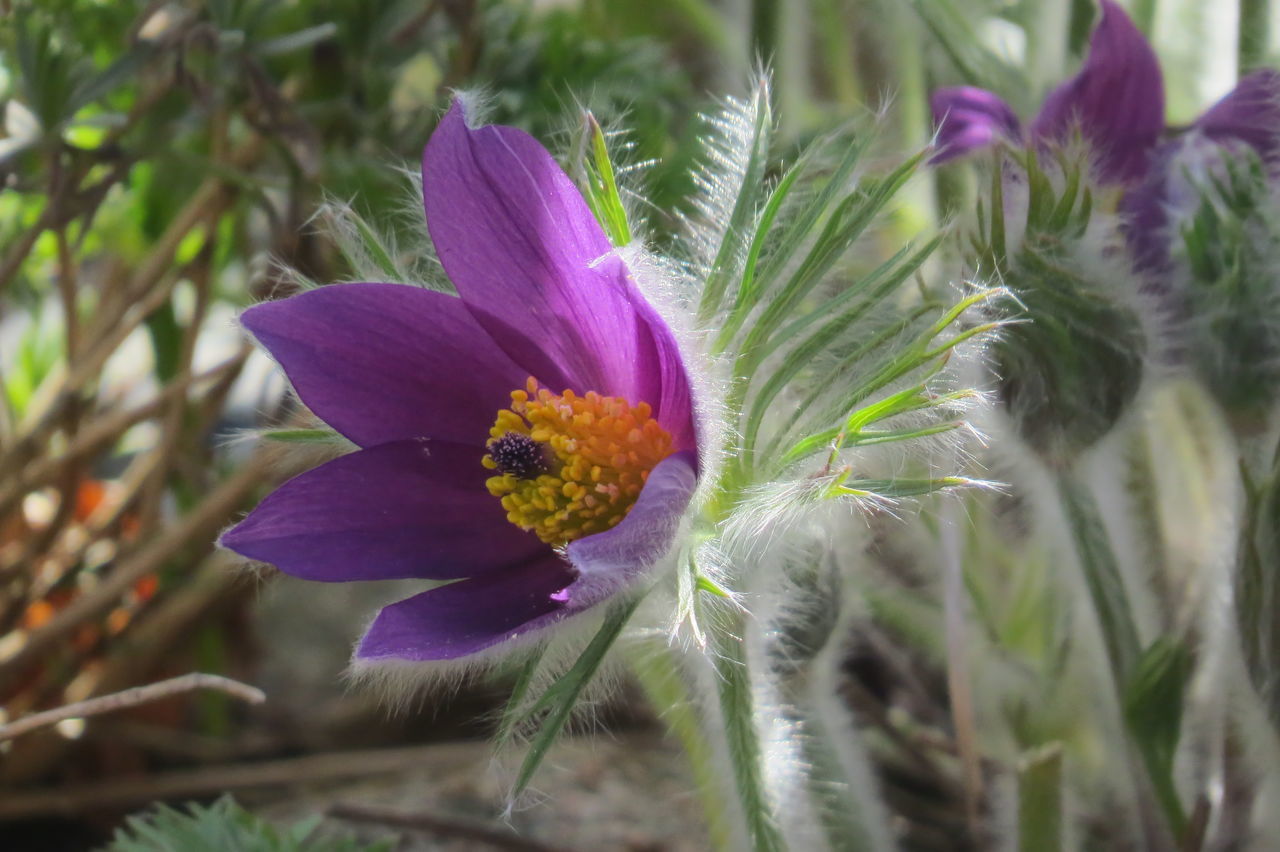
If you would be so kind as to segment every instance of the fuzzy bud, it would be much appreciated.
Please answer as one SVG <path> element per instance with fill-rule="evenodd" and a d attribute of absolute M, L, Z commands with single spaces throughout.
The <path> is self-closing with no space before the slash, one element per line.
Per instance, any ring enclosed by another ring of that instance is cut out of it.
<path fill-rule="evenodd" d="M 1236 428 L 1250 434 L 1264 427 L 1280 396 L 1280 302 L 1275 293 L 1280 280 L 1280 232 L 1275 224 L 1280 205 L 1261 159 L 1249 148 L 1234 151 L 1197 135 L 1187 141 L 1170 166 L 1171 255 L 1177 299 L 1185 316 L 1180 335 L 1191 368 L 1226 410 Z"/>
<path fill-rule="evenodd" d="M 1113 248 L 1111 217 L 1094 214 L 1092 194 L 1078 167 L 1064 161 L 1052 173 L 1041 168 L 1030 153 L 1014 172 L 1003 177 L 998 169 L 993 186 L 991 225 L 978 241 L 982 267 L 995 268 L 1013 296 L 1004 307 L 1017 320 L 1007 326 L 993 347 L 998 397 L 1018 437 L 1047 464 L 1061 468 L 1104 437 L 1122 417 L 1141 386 L 1149 339 L 1134 298 L 1138 287 L 1125 259 Z"/>

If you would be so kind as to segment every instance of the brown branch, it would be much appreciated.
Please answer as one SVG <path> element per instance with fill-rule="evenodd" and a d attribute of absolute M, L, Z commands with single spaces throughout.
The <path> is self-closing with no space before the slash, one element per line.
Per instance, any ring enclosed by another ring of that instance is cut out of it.
<path fill-rule="evenodd" d="M 80 327 L 78 311 L 78 274 L 67 237 L 67 222 L 63 221 L 53 230 L 57 249 L 57 265 L 56 282 L 62 305 L 66 363 L 75 363 L 79 349 Z M 31 554 L 41 553 L 55 540 L 63 528 L 73 516 L 82 475 L 81 464 L 75 459 L 62 466 L 58 478 L 59 497 L 54 517 L 46 527 L 30 536 L 26 543 L 23 562 Z M 79 430 L 83 405 L 78 398 L 62 408 L 60 426 L 68 441 L 73 440 Z M 60 191 L 63 170 L 60 150 L 52 153 L 51 182 L 53 186 L 50 194 L 58 198 L 57 207 L 62 207 Z"/>
<path fill-rule="evenodd" d="M 57 420 L 99 373 L 103 365 L 129 334 L 166 301 L 178 277 L 170 266 L 173 256 L 181 242 L 191 230 L 205 222 L 206 217 L 225 211 L 234 198 L 233 188 L 224 178 L 213 176 L 205 180 L 158 240 L 155 247 L 126 284 L 118 312 L 101 312 L 95 329 L 84 335 L 80 357 L 38 391 L 30 407 L 38 413 L 21 424 L 12 444 L 0 457 L 0 480 L 8 476 L 31 456 L 52 432 Z M 254 161 L 262 151 L 266 140 L 256 135 L 240 146 L 230 159 L 233 167 L 241 168 Z"/>
<path fill-rule="evenodd" d="M 0 293 L 4 290 L 6 286 L 33 249 L 40 235 L 52 224 L 56 217 L 51 204 L 47 204 L 37 221 L 16 240 L 12 244 L 0 262 Z"/>
<path fill-rule="evenodd" d="M 191 673 L 166 680 L 28 715 L 8 724 L 0 725 L 0 742 L 18 737 L 30 732 L 69 719 L 93 716 L 133 707 L 193 691 L 205 689 L 216 690 L 252 704 L 262 703 L 266 697 L 262 690 L 222 676 L 203 673 Z"/>
<path fill-rule="evenodd" d="M 211 537 L 263 477 L 262 461 L 260 457 L 252 460 L 222 483 L 197 508 L 118 564 L 99 584 L 61 610 L 44 625 L 33 631 L 21 645 L 0 660 L 0 687 L 81 624 L 105 614 L 136 582 L 159 568 L 189 542 Z"/>
<path fill-rule="evenodd" d="M 87 690 L 77 697 L 85 699 L 131 687 L 150 676 L 162 660 L 170 658 L 175 642 L 190 632 L 190 627 L 215 610 L 230 603 L 244 586 L 244 574 L 233 570 L 233 561 L 220 552 L 207 557 L 193 574 L 155 604 L 144 609 L 126 631 L 109 645 L 107 657 L 101 670 L 94 671 Z M 19 785 L 49 773 L 73 744 L 70 740 L 47 734 L 27 737 L 12 743 L 12 751 L 0 763 L 0 787 Z"/>

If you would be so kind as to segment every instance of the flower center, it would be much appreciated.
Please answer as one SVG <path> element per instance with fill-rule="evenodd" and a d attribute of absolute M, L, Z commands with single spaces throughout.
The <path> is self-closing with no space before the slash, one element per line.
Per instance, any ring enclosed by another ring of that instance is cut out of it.
<path fill-rule="evenodd" d="M 510 431 L 488 443 L 489 456 L 495 464 L 496 470 L 501 474 L 510 475 L 518 479 L 532 479 L 549 471 L 549 465 L 544 445 L 539 443 L 528 435 L 521 432 Z"/>
<path fill-rule="evenodd" d="M 635 502 L 653 466 L 672 453 L 672 436 L 654 419 L 648 402 L 632 406 L 624 399 L 591 392 L 579 397 L 571 389 L 555 395 L 530 378 L 525 389 L 511 392 L 511 407 L 498 412 L 482 464 L 498 473 L 486 481 L 489 492 L 500 499 L 511 523 L 536 533 L 542 541 L 556 546 L 611 528 L 622 520 Z"/>

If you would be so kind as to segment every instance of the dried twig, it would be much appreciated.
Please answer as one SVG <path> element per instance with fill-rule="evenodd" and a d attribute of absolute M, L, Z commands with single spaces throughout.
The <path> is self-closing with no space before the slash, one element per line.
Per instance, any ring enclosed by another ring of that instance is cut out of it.
<path fill-rule="evenodd" d="M 301 778 L 313 783 L 432 768 L 440 772 L 475 766 L 487 759 L 486 746 L 465 742 L 413 747 L 403 747 L 330 753 L 271 761 L 247 762 L 112 780 L 111 784 L 95 782 L 61 788 L 27 792 L 7 791 L 0 799 L 0 820 L 59 814 L 71 814 L 95 809 L 125 807 L 166 799 L 178 799 L 229 792 L 296 786 Z"/>
<path fill-rule="evenodd" d="M 108 411 L 94 417 L 57 456 L 38 458 L 20 470 L 17 477 L 0 485 L 0 516 L 5 515 L 23 495 L 52 481 L 61 470 L 67 459 L 83 459 L 101 451 L 119 438 L 127 429 L 140 422 L 157 416 L 174 397 L 184 394 L 193 386 L 216 380 L 215 388 L 229 375 L 237 375 L 249 350 L 245 348 L 238 354 L 205 371 L 194 375 L 183 373 L 158 391 L 154 398 L 134 408 Z"/>
<path fill-rule="evenodd" d="M 381 806 L 341 802 L 331 805 L 325 812 L 326 816 L 357 822 L 378 824 L 427 832 L 444 837 L 460 838 L 481 843 L 494 848 L 524 852 L 551 852 L 552 848 L 560 849 L 564 847 L 551 847 L 535 841 L 520 837 L 509 831 L 505 831 L 475 820 L 463 819 L 418 811 L 409 812 Z"/>
<path fill-rule="evenodd" d="M 221 553 L 214 553 L 204 560 L 199 568 L 155 605 L 141 612 L 125 634 L 111 644 L 103 667 L 86 689 L 75 696 L 81 700 L 128 688 L 147 678 L 163 660 L 168 659 L 176 642 L 189 631 L 189 626 L 207 617 L 218 608 L 232 601 L 245 586 L 243 574 L 232 569 L 233 561 Z M 37 734 L 12 742 L 13 749 L 0 763 L 0 787 L 24 784 L 49 772 L 72 746 L 72 741 L 62 737 Z"/>
<path fill-rule="evenodd" d="M 179 279 L 178 271 L 172 268 L 172 259 L 179 245 L 188 233 L 205 222 L 209 216 L 226 211 L 235 199 L 234 188 L 223 177 L 213 176 L 206 179 L 170 223 L 149 254 L 138 266 L 128 282 L 123 285 L 125 298 L 117 305 L 117 312 L 100 312 L 94 328 L 85 329 L 77 361 L 50 375 L 37 392 L 9 447 L 0 456 L 0 477 L 8 476 L 28 460 L 49 437 L 62 414 L 96 378 L 105 363 L 134 329 L 169 299 L 172 288 Z M 231 156 L 231 165 L 238 168 L 253 163 L 266 145 L 265 139 L 255 135 L 239 147 Z"/>
<path fill-rule="evenodd" d="M 0 685 L 14 676 L 82 623 L 105 613 L 137 581 L 158 569 L 181 548 L 191 542 L 207 541 L 223 524 L 263 477 L 260 460 L 250 462 L 222 483 L 193 511 L 154 538 L 131 556 L 122 560 L 104 580 L 56 614 L 49 622 L 33 632 L 8 658 L 0 659 Z"/>
<path fill-rule="evenodd" d="M 154 683 L 32 714 L 0 727 L 0 742 L 70 719 L 98 715 L 144 704 L 200 689 L 214 689 L 253 704 L 261 703 L 266 697 L 262 690 L 216 674 L 192 673 L 185 675 Z"/>

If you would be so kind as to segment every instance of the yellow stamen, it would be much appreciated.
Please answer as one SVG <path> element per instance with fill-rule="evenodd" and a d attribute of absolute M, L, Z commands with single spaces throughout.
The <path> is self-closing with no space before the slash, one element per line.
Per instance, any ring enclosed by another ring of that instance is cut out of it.
<path fill-rule="evenodd" d="M 547 448 L 546 472 L 524 479 L 511 472 L 500 472 L 486 481 L 489 491 L 500 499 L 511 523 L 536 533 L 542 541 L 556 546 L 613 527 L 622 520 L 635 502 L 653 466 L 672 453 L 672 437 L 652 416 L 650 404 L 643 402 L 633 406 L 624 399 L 590 392 L 580 397 L 571 390 L 555 395 L 530 378 L 525 389 L 511 392 L 511 408 L 500 410 L 490 431 L 489 445 L 511 432 L 520 433 Z M 493 471 L 500 466 L 487 454 L 482 463 Z"/>

